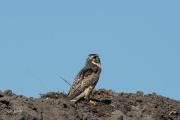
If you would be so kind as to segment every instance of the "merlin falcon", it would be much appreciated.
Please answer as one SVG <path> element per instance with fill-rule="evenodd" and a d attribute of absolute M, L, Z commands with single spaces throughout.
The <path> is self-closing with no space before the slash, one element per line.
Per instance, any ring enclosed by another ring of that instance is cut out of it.
<path fill-rule="evenodd" d="M 84 98 L 94 104 L 96 104 L 97 103 L 91 100 L 90 99 L 90 95 L 92 91 L 96 85 L 99 79 L 101 71 L 101 65 L 99 56 L 96 54 L 90 54 L 86 60 L 86 62 L 85 67 L 81 69 L 81 70 L 77 75 L 74 80 L 73 84 L 70 89 L 68 93 L 67 100 L 68 98 L 71 102 L 75 103 L 80 99 L 86 97 Z"/>

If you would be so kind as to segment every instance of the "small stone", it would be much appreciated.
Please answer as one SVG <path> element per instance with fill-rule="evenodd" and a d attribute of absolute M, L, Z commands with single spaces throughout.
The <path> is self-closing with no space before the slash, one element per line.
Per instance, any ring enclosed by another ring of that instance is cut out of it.
<path fill-rule="evenodd" d="M 143 96 L 145 94 L 141 91 L 137 91 L 136 95 Z"/>
<path fill-rule="evenodd" d="M 3 92 L 3 95 L 6 96 L 12 96 L 12 90 L 7 90 Z"/>
<path fill-rule="evenodd" d="M 33 100 L 33 97 L 29 97 L 30 100 Z"/>
<path fill-rule="evenodd" d="M 154 91 L 152 94 L 153 96 L 157 96 L 157 95 Z"/>
<path fill-rule="evenodd" d="M 18 97 L 22 98 L 24 96 L 22 95 L 18 95 Z"/>

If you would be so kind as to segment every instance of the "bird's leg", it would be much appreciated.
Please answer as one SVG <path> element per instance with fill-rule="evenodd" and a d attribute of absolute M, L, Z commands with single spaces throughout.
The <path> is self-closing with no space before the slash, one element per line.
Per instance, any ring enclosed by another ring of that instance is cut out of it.
<path fill-rule="evenodd" d="M 89 102 L 95 105 L 98 105 L 98 103 L 90 99 L 90 93 L 88 97 Z"/>
<path fill-rule="evenodd" d="M 90 100 L 90 95 L 86 95 L 88 96 L 85 96 L 85 100 L 88 101 Z"/>
<path fill-rule="evenodd" d="M 98 103 L 90 99 L 90 94 L 93 88 L 91 85 L 88 89 L 90 90 L 86 93 L 88 94 L 85 94 L 85 99 L 91 103 L 95 105 L 99 104 Z"/>
<path fill-rule="evenodd" d="M 82 98 L 88 96 L 86 94 L 88 93 L 89 89 L 87 88 L 86 90 L 79 95 L 70 101 L 73 102 L 75 104 L 78 100 Z"/>
<path fill-rule="evenodd" d="M 72 98 L 71 102 L 75 103 L 80 99 L 86 97 L 84 98 L 89 99 L 89 97 L 88 96 L 92 89 L 92 86 L 89 86 L 86 90 L 79 95 L 73 99 Z"/>
<path fill-rule="evenodd" d="M 70 101 L 73 102 L 75 104 L 79 99 L 85 97 L 86 100 L 95 105 L 99 104 L 98 103 L 94 101 L 93 102 L 90 98 L 90 94 L 93 88 L 92 86 L 89 86 L 86 90 L 79 95 Z"/>

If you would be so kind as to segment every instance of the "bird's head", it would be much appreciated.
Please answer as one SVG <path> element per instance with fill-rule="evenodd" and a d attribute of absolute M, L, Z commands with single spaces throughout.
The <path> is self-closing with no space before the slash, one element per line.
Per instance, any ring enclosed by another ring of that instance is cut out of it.
<path fill-rule="evenodd" d="M 88 55 L 88 56 L 87 60 L 92 62 L 94 64 L 100 67 L 101 63 L 100 64 L 100 59 L 98 54 L 92 54 Z"/>

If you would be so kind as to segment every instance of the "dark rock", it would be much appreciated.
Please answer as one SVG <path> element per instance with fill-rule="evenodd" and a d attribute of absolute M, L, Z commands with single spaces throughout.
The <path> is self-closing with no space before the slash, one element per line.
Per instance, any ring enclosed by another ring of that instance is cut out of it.
<path fill-rule="evenodd" d="M 12 96 L 12 90 L 5 90 L 3 93 L 4 96 Z"/>
<path fill-rule="evenodd" d="M 136 95 L 143 96 L 145 94 L 141 91 L 137 91 Z"/>

